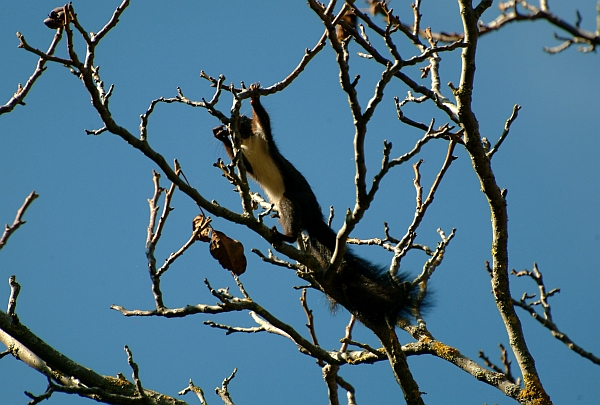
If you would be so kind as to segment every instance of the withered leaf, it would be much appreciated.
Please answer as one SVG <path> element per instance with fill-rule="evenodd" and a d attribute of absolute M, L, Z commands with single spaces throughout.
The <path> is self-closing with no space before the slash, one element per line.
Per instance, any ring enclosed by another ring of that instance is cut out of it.
<path fill-rule="evenodd" d="M 221 231 L 213 230 L 210 246 L 211 255 L 220 263 L 223 268 L 230 270 L 238 276 L 244 273 L 247 265 L 247 261 L 244 252 L 244 247 L 239 241 L 231 239 Z"/>
<path fill-rule="evenodd" d="M 203 242 L 210 242 L 210 233 L 212 229 L 209 225 L 211 219 L 202 215 L 197 215 L 193 220 L 193 229 L 194 231 L 197 227 L 201 227 L 200 231 L 197 236 L 197 239 Z"/>
<path fill-rule="evenodd" d="M 347 11 L 341 19 L 342 20 L 352 27 L 356 28 L 357 18 L 356 14 L 352 10 Z M 347 39 L 351 34 L 345 30 L 343 26 L 340 23 L 336 28 L 336 35 L 339 41 L 343 41 Z"/>
<path fill-rule="evenodd" d="M 64 7 L 57 7 L 51 11 L 47 18 L 44 20 L 44 24 L 49 28 L 53 29 L 57 29 L 65 25 L 65 18 Z"/>

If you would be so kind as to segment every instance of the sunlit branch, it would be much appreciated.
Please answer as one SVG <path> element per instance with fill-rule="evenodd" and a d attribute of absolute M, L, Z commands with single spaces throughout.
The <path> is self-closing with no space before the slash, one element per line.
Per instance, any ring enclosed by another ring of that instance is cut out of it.
<path fill-rule="evenodd" d="M 215 390 L 216 392 L 220 397 L 223 401 L 225 405 L 234 405 L 233 401 L 231 399 L 228 389 L 229 384 L 234 377 L 237 372 L 237 368 L 235 368 L 230 376 L 224 379 L 222 383 L 221 387 L 217 387 Z"/>
<path fill-rule="evenodd" d="M 63 29 L 58 29 L 48 49 L 45 53 L 38 54 L 40 58 L 37 63 L 36 68 L 23 87 L 19 82 L 17 91 L 9 100 L 5 105 L 0 106 L 0 115 L 12 111 L 16 105 L 25 105 L 24 101 L 23 101 L 37 80 L 45 70 L 48 56 L 52 56 L 56 48 L 62 37 Z M 16 34 L 22 44 L 18 46 L 25 48 L 26 44 L 24 37 L 19 33 Z"/>
<path fill-rule="evenodd" d="M 338 393 L 338 385 L 337 381 L 339 366 L 335 365 L 327 364 L 322 367 L 322 374 L 328 390 L 329 405 L 340 405 Z"/>
<path fill-rule="evenodd" d="M 4 247 L 11 235 L 22 225 L 26 223 L 26 221 L 22 219 L 26 211 L 30 205 L 39 195 L 32 191 L 26 198 L 23 204 L 19 209 L 14 220 L 12 225 L 5 224 L 5 229 L 3 233 L 0 237 L 0 250 Z"/>
<path fill-rule="evenodd" d="M 119 18 L 121 15 L 129 5 L 129 0 L 125 0 L 114 10 L 113 14 L 109 20 L 102 29 L 97 32 L 96 34 L 91 36 L 91 41 L 97 45 L 105 35 L 113 28 L 114 28 L 119 21 Z"/>
<path fill-rule="evenodd" d="M 92 370 L 73 361 L 47 344 L 22 324 L 14 322 L 13 318 L 0 310 L 0 342 L 6 345 L 15 357 L 39 372 L 47 376 L 49 380 L 49 388 L 44 395 L 37 396 L 30 394 L 31 399 L 49 397 L 54 392 L 60 392 L 88 397 L 93 397 L 98 401 L 110 404 L 134 404 L 139 395 L 133 384 L 114 384 L 116 378 L 97 374 Z M 146 404 L 155 405 L 185 405 L 184 402 L 150 390 L 143 390 L 146 397 Z"/>
<path fill-rule="evenodd" d="M 194 385 L 194 384 L 191 378 L 189 381 L 188 387 L 178 392 L 178 395 L 184 395 L 188 393 L 189 392 L 193 392 L 198 398 L 201 404 L 202 405 L 208 405 L 204 396 L 204 393 L 202 389 L 198 386 Z"/>
<path fill-rule="evenodd" d="M 553 336 L 565 344 L 571 350 L 594 363 L 600 365 L 600 358 L 591 353 L 572 341 L 564 332 L 562 332 L 554 322 L 551 311 L 551 307 L 548 301 L 549 298 L 560 292 L 560 289 L 554 289 L 547 292 L 543 279 L 542 273 L 538 268 L 536 263 L 534 263 L 533 270 L 529 271 L 526 270 L 517 272 L 513 270 L 511 273 L 519 277 L 526 276 L 535 281 L 538 287 L 539 295 L 539 299 L 535 301 L 529 301 L 537 295 L 524 293 L 520 300 L 513 299 L 513 304 L 527 311 L 533 318 L 550 331 Z M 535 310 L 534 306 L 541 306 L 544 314 L 540 314 Z"/>
<path fill-rule="evenodd" d="M 493 2 L 484 0 L 474 9 L 470 0 L 459 0 L 460 12 L 465 34 L 465 42 L 468 46 L 462 50 L 462 68 L 460 84 L 455 93 L 457 100 L 458 114 L 464 131 L 465 147 L 471 158 L 473 168 L 480 181 L 481 189 L 488 200 L 492 225 L 492 239 L 491 254 L 493 259 L 492 270 L 492 289 L 497 307 L 503 320 L 508 336 L 508 340 L 524 380 L 525 387 L 531 394 L 527 401 L 536 401 L 541 404 L 551 404 L 550 399 L 543 387 L 532 356 L 526 342 L 520 321 L 514 309 L 508 281 L 508 221 L 507 204 L 504 193 L 497 184 L 490 161 L 483 146 L 478 122 L 472 107 L 472 99 L 475 76 L 475 58 L 479 36 L 478 24 L 482 13 Z"/>
<path fill-rule="evenodd" d="M 395 251 L 394 258 L 390 267 L 390 275 L 396 276 L 400 267 L 400 262 L 402 258 L 407 252 L 411 246 L 415 236 L 416 231 L 424 217 L 427 210 L 434 200 L 435 194 L 444 176 L 451 164 L 456 158 L 453 153 L 456 143 L 453 139 L 448 144 L 448 150 L 443 164 L 434 181 L 431 186 L 428 194 L 426 200 L 422 202 L 421 192 L 422 188 L 420 184 L 419 162 L 414 166 L 415 174 L 415 185 L 417 192 L 417 204 L 413 220 L 408 229 L 406 234 L 398 244 L 394 250 Z"/>
<path fill-rule="evenodd" d="M 132 370 L 132 375 L 138 395 L 143 398 L 146 396 L 139 377 L 139 368 L 137 364 L 133 360 L 133 356 L 131 351 L 127 345 L 125 345 L 124 349 L 127 355 L 127 359 L 128 363 Z"/>
<path fill-rule="evenodd" d="M 549 53 L 558 53 L 566 49 L 575 44 L 585 44 L 578 50 L 585 53 L 586 52 L 594 51 L 600 43 L 600 34 L 597 29 L 594 33 L 581 28 L 581 16 L 577 11 L 577 18 L 574 24 L 568 22 L 564 19 L 551 12 L 546 1 L 540 1 L 540 7 L 537 7 L 527 1 L 521 0 L 511 0 L 498 4 L 501 14 L 492 21 L 488 23 L 480 23 L 478 26 L 479 36 L 481 36 L 497 31 L 511 23 L 527 21 L 543 20 L 571 35 L 571 37 L 564 37 L 555 33 L 554 37 L 559 40 L 563 41 L 562 44 L 552 47 L 545 47 L 544 50 Z M 461 40 L 465 35 L 462 33 L 437 32 L 432 34 L 433 38 L 442 42 L 452 42 Z M 520 5 L 524 10 L 518 10 Z M 420 35 L 425 35 L 423 29 Z"/>
<path fill-rule="evenodd" d="M 511 116 L 507 120 L 505 124 L 504 129 L 496 144 L 494 146 L 487 154 L 490 159 L 492 158 L 504 141 L 509 133 L 512 123 L 517 119 L 518 113 L 521 108 L 521 106 L 515 104 Z"/>
<path fill-rule="evenodd" d="M 16 313 L 17 299 L 21 288 L 20 284 L 16 280 L 16 276 L 12 275 L 14 276 L 9 277 L 9 284 L 11 288 L 11 291 L 9 299 L 7 311 L 7 315 L 13 318 L 13 321 L 18 323 L 19 321 Z"/>

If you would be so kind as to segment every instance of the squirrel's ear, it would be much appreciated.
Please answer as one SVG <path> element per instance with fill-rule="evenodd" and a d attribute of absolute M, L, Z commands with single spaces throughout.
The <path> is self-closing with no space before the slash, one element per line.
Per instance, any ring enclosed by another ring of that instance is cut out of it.
<path fill-rule="evenodd" d="M 224 125 L 223 125 L 213 128 L 213 136 L 222 142 L 225 142 L 228 138 L 229 133 L 227 127 Z"/>

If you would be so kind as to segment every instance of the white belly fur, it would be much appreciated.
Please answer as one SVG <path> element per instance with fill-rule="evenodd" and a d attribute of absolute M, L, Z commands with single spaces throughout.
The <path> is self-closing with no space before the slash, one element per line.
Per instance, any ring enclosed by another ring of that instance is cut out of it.
<path fill-rule="evenodd" d="M 242 140 L 241 148 L 244 155 L 252 167 L 253 176 L 266 193 L 270 202 L 277 206 L 282 197 L 285 190 L 283 179 L 279 170 L 270 155 L 268 149 L 268 145 L 266 141 L 262 136 L 255 133 L 254 135 Z"/>

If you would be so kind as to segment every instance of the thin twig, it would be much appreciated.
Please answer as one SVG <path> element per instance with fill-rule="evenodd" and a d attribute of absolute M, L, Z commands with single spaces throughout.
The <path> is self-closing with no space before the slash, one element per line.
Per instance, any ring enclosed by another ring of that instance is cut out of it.
<path fill-rule="evenodd" d="M 22 218 L 30 205 L 39 195 L 32 191 L 26 198 L 22 206 L 18 210 L 15 218 L 12 225 L 5 224 L 5 229 L 0 239 L 0 250 L 4 247 L 11 235 L 22 225 L 26 223 Z"/>
<path fill-rule="evenodd" d="M 501 352 L 501 357 L 500 357 L 503 367 L 501 368 L 495 364 L 486 356 L 484 352 L 480 350 L 478 356 L 484 361 L 485 365 L 494 371 L 505 375 L 507 379 L 508 379 L 515 384 L 519 385 L 521 382 L 512 375 L 511 366 L 511 362 L 508 358 L 507 352 L 503 345 L 499 343 L 499 347 Z"/>
<path fill-rule="evenodd" d="M 49 379 L 49 383 L 47 388 L 44 394 L 39 395 L 35 395 L 30 392 L 26 391 L 24 393 L 26 396 L 32 399 L 28 404 L 29 405 L 34 405 L 39 403 L 50 398 L 55 391 L 54 386 Z"/>
<path fill-rule="evenodd" d="M 124 349 L 127 355 L 127 360 L 129 365 L 132 369 L 132 377 L 134 381 L 137 391 L 140 397 L 145 397 L 146 395 L 142 386 L 141 381 L 139 377 L 139 368 L 137 364 L 133 361 L 133 357 L 132 353 L 127 345 L 125 345 Z"/>
<path fill-rule="evenodd" d="M 401 259 L 405 255 L 412 244 L 418 227 L 420 224 L 428 208 L 433 201 L 438 187 L 440 185 L 441 181 L 451 164 L 456 158 L 453 153 L 456 143 L 453 139 L 449 143 L 447 153 L 444 162 L 433 183 L 432 184 L 426 199 L 423 203 L 417 206 L 413 220 L 408 229 L 407 232 L 400 242 L 396 245 L 394 257 L 390 266 L 390 273 L 394 278 L 398 273 Z M 414 169 L 417 170 L 418 166 Z"/>
<path fill-rule="evenodd" d="M 581 19 L 579 13 L 574 24 L 569 23 L 565 20 L 550 12 L 547 1 L 541 0 L 539 8 L 524 0 L 511 0 L 499 4 L 499 7 L 502 12 L 497 18 L 488 23 L 479 23 L 479 36 L 486 35 L 514 22 L 544 20 L 556 27 L 570 34 L 572 38 L 565 38 L 560 36 L 555 33 L 554 38 L 564 41 L 560 45 L 552 47 L 543 47 L 544 51 L 553 54 L 563 51 L 572 45 L 577 43 L 587 45 L 577 49 L 584 53 L 594 51 L 600 43 L 600 36 L 598 30 L 592 32 L 585 30 L 580 27 Z M 433 34 L 433 37 L 443 42 L 457 41 L 463 38 L 463 33 L 449 33 L 441 32 Z M 517 9 L 518 5 L 522 6 L 528 12 L 523 12 Z"/>
<path fill-rule="evenodd" d="M 301 269 L 301 265 L 296 263 L 291 263 L 287 261 L 280 259 L 274 255 L 271 249 L 268 250 L 268 256 L 266 256 L 259 250 L 254 247 L 251 251 L 261 258 L 265 262 L 297 271 Z"/>
<path fill-rule="evenodd" d="M 230 376 L 224 379 L 222 383 L 221 387 L 217 387 L 215 390 L 218 395 L 220 396 L 223 401 L 225 405 L 234 405 L 233 401 L 231 399 L 230 395 L 228 391 L 228 386 L 231 381 L 235 376 L 237 372 L 237 368 L 235 368 Z"/>
<path fill-rule="evenodd" d="M 159 184 L 160 178 L 160 174 L 153 170 L 154 193 L 152 198 L 148 200 L 150 211 L 150 215 L 149 224 L 147 228 L 146 249 L 146 255 L 148 263 L 148 270 L 152 284 L 152 289 L 155 301 L 156 307 L 160 308 L 164 307 L 164 304 L 160 287 L 160 278 L 157 274 L 155 253 L 156 245 L 160 237 L 160 232 L 156 233 L 155 234 L 157 213 L 159 209 L 158 202 L 160 196 L 164 190 Z M 167 206 L 166 201 L 164 206 Z"/>
<path fill-rule="evenodd" d="M 419 159 L 413 166 L 414 171 L 415 173 L 414 184 L 416 191 L 416 207 L 418 211 L 422 206 L 422 194 L 423 188 L 420 183 L 421 177 L 419 169 L 424 160 L 423 159 Z"/>
<path fill-rule="evenodd" d="M 347 394 L 346 394 L 348 402 L 346 403 L 349 405 L 356 405 L 355 392 L 355 390 L 353 386 L 344 379 L 338 374 L 336 376 L 336 380 L 337 384 L 345 390 L 346 390 Z"/>
<path fill-rule="evenodd" d="M 16 280 L 16 276 L 12 275 L 9 279 L 9 284 L 11 288 L 11 291 L 8 304 L 7 314 L 12 317 L 14 322 L 19 322 L 16 312 L 17 299 L 21 288 L 20 284 Z"/>
<path fill-rule="evenodd" d="M 37 80 L 46 69 L 45 63 L 49 60 L 41 56 L 34 71 L 23 87 L 19 82 L 17 91 L 6 104 L 0 107 L 0 115 L 12 111 L 17 104 L 25 105 L 24 101 L 23 101 Z M 45 55 L 53 55 L 56 48 L 62 37 L 63 29 L 58 29 Z M 24 43 L 24 38 L 20 33 L 16 33 L 22 43 Z"/>
<path fill-rule="evenodd" d="M 66 66 L 72 66 L 74 61 L 54 56 L 53 54 L 54 49 L 50 48 L 48 52 L 43 52 L 36 48 L 31 47 L 26 41 L 24 36 L 19 32 L 17 32 L 17 37 L 20 42 L 18 46 L 20 48 L 22 48 L 36 55 L 45 62 L 50 61 L 54 62 L 59 63 Z"/>
<path fill-rule="evenodd" d="M 500 137 L 497 142 L 491 150 L 487 153 L 490 160 L 502 144 L 509 133 L 512 123 L 517 119 L 518 113 L 522 106 L 515 104 L 511 116 L 507 120 L 505 124 L 504 129 Z"/>
<path fill-rule="evenodd" d="M 596 364 L 600 365 L 600 358 L 596 356 L 571 340 L 565 333 L 560 330 L 553 320 L 550 306 L 548 299 L 560 291 L 560 289 L 554 289 L 548 292 L 546 290 L 541 271 L 538 268 L 535 262 L 532 271 L 523 271 L 517 272 L 513 270 L 511 273 L 517 276 L 527 276 L 534 280 L 538 286 L 540 298 L 536 301 L 532 302 L 528 302 L 528 300 L 534 298 L 535 294 L 529 295 L 525 293 L 520 300 L 512 299 L 513 304 L 527 311 L 533 318 L 550 331 L 552 335 L 576 353 Z M 539 314 L 533 307 L 540 304 L 543 309 L 543 314 Z"/>
<path fill-rule="evenodd" d="M 91 36 L 91 41 L 97 45 L 100 41 L 110 30 L 116 26 L 119 21 L 119 18 L 128 6 L 129 4 L 129 0 L 124 0 L 115 10 L 113 14 L 109 20 L 101 30 L 99 30 L 97 34 Z"/>
<path fill-rule="evenodd" d="M 318 340 L 315 329 L 314 322 L 313 312 L 309 309 L 306 297 L 306 292 L 307 292 L 306 288 L 303 288 L 300 300 L 302 307 L 305 313 L 307 318 L 307 322 L 306 327 L 307 327 L 313 343 L 314 345 L 319 346 Z M 319 366 L 324 367 L 325 363 L 319 359 L 318 362 Z"/>
<path fill-rule="evenodd" d="M 342 344 L 340 348 L 340 352 L 343 353 L 347 351 L 348 347 L 348 342 L 351 341 L 352 337 L 352 331 L 354 326 L 356 322 L 356 317 L 353 315 L 351 315 L 349 322 L 345 329 L 345 335 L 343 339 L 340 340 Z"/>
<path fill-rule="evenodd" d="M 188 393 L 188 392 L 192 392 L 195 393 L 199 400 L 201 404 L 202 405 L 207 405 L 206 399 L 205 399 L 203 390 L 199 387 L 195 385 L 194 384 L 191 378 L 189 381 L 188 387 L 178 392 L 178 395 L 184 395 Z"/>
<path fill-rule="evenodd" d="M 248 328 L 244 327 L 235 327 L 228 325 L 218 323 L 208 320 L 203 322 L 204 324 L 209 326 L 213 328 L 225 330 L 227 335 L 235 333 L 253 333 L 264 332 L 267 330 L 261 326 Z"/>
<path fill-rule="evenodd" d="M 156 272 L 156 276 L 160 277 L 169 269 L 170 265 L 182 255 L 198 240 L 198 236 L 199 232 L 203 229 L 199 226 L 192 231 L 192 234 L 188 240 L 177 252 L 171 253 L 164 263 Z"/>

